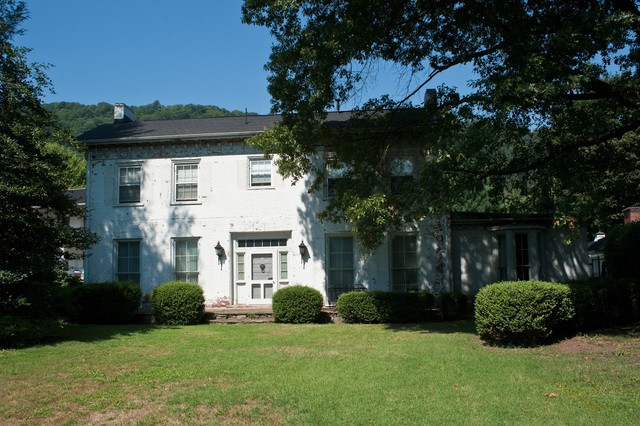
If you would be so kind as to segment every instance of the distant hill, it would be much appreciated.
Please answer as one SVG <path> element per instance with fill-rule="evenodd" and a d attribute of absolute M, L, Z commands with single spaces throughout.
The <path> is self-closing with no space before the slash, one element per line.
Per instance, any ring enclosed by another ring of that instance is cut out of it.
<path fill-rule="evenodd" d="M 77 136 L 99 125 L 113 122 L 113 105 L 102 101 L 96 105 L 86 105 L 74 102 L 55 102 L 44 104 L 45 108 L 56 115 L 61 125 L 72 130 L 73 134 Z M 218 117 L 223 116 L 235 116 L 244 115 L 245 112 L 237 110 L 232 111 L 212 105 L 181 104 L 168 106 L 162 105 L 158 100 L 150 104 L 139 106 L 128 106 L 134 113 L 136 121 Z M 256 113 L 247 113 L 251 115 L 256 115 Z"/>

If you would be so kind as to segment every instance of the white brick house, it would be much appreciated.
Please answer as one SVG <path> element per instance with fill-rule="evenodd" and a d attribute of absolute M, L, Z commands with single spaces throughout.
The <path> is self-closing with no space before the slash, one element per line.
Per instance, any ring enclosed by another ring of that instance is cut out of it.
<path fill-rule="evenodd" d="M 156 284 L 176 279 L 198 282 L 203 287 L 207 304 L 270 304 L 272 293 L 286 285 L 303 284 L 316 288 L 324 295 L 326 303 L 334 303 L 339 293 L 355 288 L 374 290 L 428 290 L 434 292 L 460 290 L 474 294 L 480 286 L 499 279 L 501 271 L 516 277 L 515 245 L 495 235 L 515 235 L 512 231 L 488 230 L 486 226 L 453 225 L 449 217 L 441 216 L 410 224 L 392 235 L 370 257 L 361 257 L 347 225 L 318 222 L 315 215 L 327 202 L 328 192 L 311 194 L 307 192 L 308 181 L 291 182 L 279 176 L 272 161 L 245 144 L 244 140 L 279 121 L 279 116 L 257 116 L 139 122 L 129 120 L 122 104 L 117 104 L 114 124 L 103 125 L 81 136 L 88 149 L 87 159 L 86 226 L 102 238 L 87 254 L 84 266 L 85 282 L 121 280 L 139 281 L 143 292 L 149 292 Z M 581 276 L 587 268 L 586 244 L 574 244 L 571 258 L 545 257 L 553 251 L 538 249 L 553 239 L 549 221 L 540 220 L 530 232 L 525 254 L 519 238 L 518 270 L 530 268 L 530 276 L 556 280 Z M 475 265 L 482 273 L 469 270 L 464 251 L 477 239 L 482 249 Z M 329 113 L 329 121 L 346 121 L 348 113 Z M 324 154 L 319 151 L 317 161 L 324 161 Z"/>

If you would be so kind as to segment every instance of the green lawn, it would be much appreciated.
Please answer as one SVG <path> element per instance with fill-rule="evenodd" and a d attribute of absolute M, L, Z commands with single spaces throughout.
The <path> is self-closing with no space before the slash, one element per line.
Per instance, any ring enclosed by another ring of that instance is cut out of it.
<path fill-rule="evenodd" d="M 351 424 L 617 424 L 640 425 L 640 337 L 636 335 L 614 336 L 582 336 L 550 346 L 526 349 L 486 347 L 473 332 L 471 321 L 407 326 L 326 324 L 322 325 L 291 325 L 269 324 L 175 327 L 129 326 L 67 326 L 63 340 L 54 344 L 0 352 L 0 424 Z"/>

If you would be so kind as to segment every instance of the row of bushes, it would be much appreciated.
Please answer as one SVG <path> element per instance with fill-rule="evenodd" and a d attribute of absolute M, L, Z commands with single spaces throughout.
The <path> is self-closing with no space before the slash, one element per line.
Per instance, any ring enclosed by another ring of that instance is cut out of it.
<path fill-rule="evenodd" d="M 130 322 L 139 308 L 142 295 L 138 284 L 119 282 L 107 282 L 80 286 L 72 289 L 70 299 L 72 308 L 71 317 L 76 321 L 82 323 L 107 324 L 117 324 Z M 157 324 L 179 325 L 196 324 L 201 321 L 204 311 L 204 297 L 202 288 L 198 284 L 176 281 L 161 284 L 154 288 L 151 294 L 150 300 L 153 310 L 154 319 Z"/>
<path fill-rule="evenodd" d="M 403 292 L 361 291 L 354 291 L 339 295 L 337 303 L 337 312 L 341 319 L 348 323 L 404 323 L 425 321 L 432 317 L 436 299 L 433 294 L 426 292 L 407 293 Z M 299 285 L 281 289 L 274 294 L 272 304 L 274 318 L 277 322 L 298 323 L 318 322 L 324 299 L 318 290 Z M 438 303 L 443 320 L 454 319 L 466 317 L 468 309 L 468 298 L 461 293 L 444 293 L 439 296 Z"/>
<path fill-rule="evenodd" d="M 478 292 L 475 302 L 475 311 L 476 327 L 479 334 L 486 341 L 503 344 L 526 345 L 535 345 L 552 338 L 579 331 L 603 327 L 629 324 L 640 319 L 640 287 L 636 280 L 622 280 L 607 279 L 603 280 L 576 281 L 566 284 L 551 283 L 537 281 L 496 283 L 483 288 Z"/>

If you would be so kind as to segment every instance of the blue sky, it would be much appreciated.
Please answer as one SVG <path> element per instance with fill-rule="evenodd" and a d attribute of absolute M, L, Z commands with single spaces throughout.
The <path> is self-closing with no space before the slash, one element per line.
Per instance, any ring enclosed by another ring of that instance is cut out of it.
<path fill-rule="evenodd" d="M 48 72 L 56 93 L 45 95 L 44 102 L 69 101 L 87 104 L 124 102 L 130 105 L 143 105 L 158 100 L 164 105 L 194 103 L 267 114 L 270 109 L 270 97 L 267 91 L 267 73 L 264 69 L 273 40 L 265 28 L 241 24 L 241 0 L 189 0 L 185 1 L 151 0 L 26 0 L 31 18 L 25 23 L 26 35 L 16 40 L 17 44 L 32 48 L 30 60 L 54 65 Z M 395 97 L 401 96 L 406 89 L 397 87 L 397 73 L 387 68 L 382 71 L 376 80 L 377 85 L 365 96 L 387 93 Z M 450 76 L 449 83 L 462 85 L 466 75 L 458 73 Z"/>

